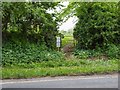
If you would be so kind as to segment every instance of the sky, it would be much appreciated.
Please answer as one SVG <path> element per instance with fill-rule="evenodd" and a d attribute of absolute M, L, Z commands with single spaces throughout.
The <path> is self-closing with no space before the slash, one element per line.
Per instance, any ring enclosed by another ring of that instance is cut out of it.
<path fill-rule="evenodd" d="M 60 26 L 58 30 L 59 30 L 62 31 L 60 30 L 68 31 L 69 29 L 73 29 L 75 25 L 75 21 L 77 20 L 77 17 L 73 16 L 74 17 L 71 17 L 64 23 Z M 60 3 L 66 7 L 62 7 L 62 9 L 61 9 L 58 7 L 56 9 L 57 12 L 62 12 L 60 11 L 68 6 L 69 2 L 67 1 L 63 1 L 65 2 Z M 50 13 L 54 13 L 55 12 L 51 10 L 47 11 Z"/>
<path fill-rule="evenodd" d="M 75 17 L 71 17 L 64 23 L 59 27 L 59 30 L 63 30 L 66 31 L 70 29 L 73 29 L 76 23 L 75 22 L 77 19 L 77 17 L 73 16 Z"/>
<path fill-rule="evenodd" d="M 63 30 L 66 31 L 70 29 L 73 29 L 75 25 L 75 21 L 77 20 L 77 17 L 73 16 L 75 17 L 71 17 L 64 23 L 59 27 L 59 30 Z M 64 5 L 66 8 L 68 6 L 69 2 L 67 1 L 63 2 L 62 5 Z"/>

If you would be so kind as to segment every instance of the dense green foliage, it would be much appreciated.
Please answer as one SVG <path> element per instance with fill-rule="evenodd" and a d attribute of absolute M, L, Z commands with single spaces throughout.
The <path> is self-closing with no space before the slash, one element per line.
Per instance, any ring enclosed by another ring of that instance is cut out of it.
<path fill-rule="evenodd" d="M 23 2 L 6 2 L 2 3 L 2 15 L 3 13 L 2 20 L 2 44 L 3 42 L 2 49 L 2 65 L 5 66 L 9 66 L 25 64 L 36 63 L 44 61 L 55 60 L 55 61 L 58 60 L 64 59 L 61 53 L 57 52 L 54 51 L 56 43 L 56 36 L 59 34 L 57 28 L 58 28 L 57 23 L 59 20 L 56 13 L 48 13 L 48 10 L 54 10 L 56 6 L 60 6 L 58 2 Z"/>
<path fill-rule="evenodd" d="M 3 15 L 2 20 L 2 26 L 3 40 L 3 44 L 7 42 L 8 41 L 20 42 L 27 43 L 25 42 L 38 43 L 44 43 L 47 47 L 52 48 L 54 48 L 55 44 L 55 38 L 58 32 L 57 29 L 57 23 L 58 19 L 57 19 L 55 14 L 51 14 L 47 13 L 47 10 L 52 9 L 54 9 L 58 4 L 59 3 L 51 2 L 25 2 L 27 3 L 19 2 L 15 2 L 9 3 L 11 2 L 4 2 L 6 3 L 2 3 L 2 11 Z"/>
<path fill-rule="evenodd" d="M 33 62 L 33 64 L 29 64 L 28 66 L 28 64 L 23 66 L 22 64 L 21 67 L 8 67 L 2 68 L 2 73 L 1 72 L 0 74 L 2 74 L 2 80 L 3 79 L 5 79 L 26 78 L 41 77 L 46 76 L 58 76 L 69 75 L 67 76 L 74 75 L 82 75 L 99 74 L 103 74 L 117 72 L 118 70 L 118 60 L 116 59 L 113 59 L 109 60 L 94 60 L 96 61 L 92 60 L 91 61 L 89 60 L 69 60 L 60 62 L 50 61 L 34 64 Z"/>
<path fill-rule="evenodd" d="M 45 76 L 73 75 L 79 75 L 96 74 L 116 72 L 118 71 L 118 59 L 120 59 L 120 29 L 119 31 L 120 25 L 120 11 L 117 3 L 79 3 L 73 2 L 69 3 L 68 8 L 63 11 L 60 15 L 54 14 L 47 13 L 47 10 L 51 10 L 60 5 L 59 3 L 53 2 L 28 2 L 24 3 L 20 2 L 14 3 L 7 2 L 2 4 L 2 35 L 3 42 L 2 49 L 2 66 L 3 66 L 0 79 L 29 78 Z M 77 41 L 77 46 L 76 51 L 63 54 L 62 52 L 58 52 L 54 50 L 55 48 L 55 38 L 57 35 L 61 37 L 63 41 L 62 46 L 67 45 L 69 43 L 73 43 L 73 36 L 64 36 L 65 32 L 61 33 L 58 33 L 58 25 L 57 23 L 61 17 L 61 19 L 66 16 L 66 18 L 62 21 L 66 21 L 69 17 L 75 15 L 78 17 L 78 21 L 74 30 L 74 37 Z M 67 57 L 67 55 L 68 54 L 71 56 Z M 120 2 L 119 5 L 120 7 Z"/>
<path fill-rule="evenodd" d="M 118 23 L 119 22 L 118 19 L 119 15 L 118 14 L 118 4 L 116 3 L 107 3 L 99 2 L 101 3 L 95 2 L 91 3 L 87 2 L 85 3 L 80 3 L 80 7 L 77 8 L 76 11 L 77 12 L 76 15 L 78 17 L 78 21 L 75 28 L 74 29 L 74 37 L 78 42 L 77 48 L 78 47 L 80 49 L 95 49 L 99 47 L 101 48 L 105 48 L 111 44 L 116 44 L 114 45 L 120 44 L 120 31 L 119 29 L 120 27 Z"/>
<path fill-rule="evenodd" d="M 50 65 L 51 67 L 57 66 L 55 65 L 61 66 L 59 65 L 64 66 L 64 64 L 67 66 L 78 65 L 79 63 L 75 62 L 71 63 L 71 62 L 67 64 L 66 62 L 62 64 L 62 63 L 59 62 L 64 62 L 65 58 L 63 53 L 54 51 L 55 47 L 56 36 L 58 35 L 63 38 L 62 45 L 63 46 L 71 42 L 73 42 L 69 40 L 73 38 L 71 37 L 66 37 L 64 38 L 63 34 L 59 33 L 58 32 L 58 23 L 59 19 L 65 17 L 66 13 L 67 15 L 65 22 L 71 15 L 75 15 L 78 17 L 78 21 L 75 28 L 74 29 L 74 37 L 77 41 L 77 49 L 79 49 L 74 52 L 74 55 L 78 58 L 86 59 L 94 57 L 98 57 L 105 56 L 105 60 L 107 58 L 120 58 L 120 29 L 119 31 L 120 25 L 120 16 L 119 18 L 120 12 L 120 6 L 119 8 L 120 4 L 114 3 L 100 3 L 96 2 L 90 3 L 73 3 L 71 2 L 68 7 L 64 12 L 67 12 L 64 14 L 62 13 L 58 18 L 57 13 L 48 13 L 47 10 L 52 10 L 57 6 L 59 6 L 59 3 L 55 2 L 25 2 L 27 3 L 17 2 L 12 3 L 8 2 L 4 2 L 6 3 L 2 3 L 2 39 L 3 44 L 2 47 L 2 65 L 6 67 L 9 66 L 21 66 L 26 67 L 24 66 L 31 67 L 33 67 L 28 65 L 38 65 L 39 63 L 43 63 L 43 66 L 47 61 L 46 67 Z M 66 41 L 70 41 L 70 42 L 66 42 Z M 68 14 L 71 13 L 70 15 Z"/>
<path fill-rule="evenodd" d="M 74 53 L 74 54 L 77 58 L 84 59 L 93 59 L 91 60 L 95 59 L 99 59 L 106 60 L 115 58 L 120 59 L 120 45 L 117 46 L 113 44 L 109 45 L 106 49 L 97 48 L 97 49 L 90 50 L 92 49 L 85 50 L 85 49 L 78 50 L 77 48 Z"/>
<path fill-rule="evenodd" d="M 8 43 L 4 45 L 2 51 L 2 65 L 5 66 L 10 66 L 19 65 L 17 66 L 21 65 L 35 63 L 40 63 L 44 61 L 56 61 L 56 62 L 60 60 L 64 60 L 64 55 L 62 53 L 54 51 L 49 49 L 43 45 L 33 44 L 27 43 L 26 45 L 22 45 L 22 43 L 19 43 L 19 45 L 17 44 L 9 43 L 8 45 Z"/>

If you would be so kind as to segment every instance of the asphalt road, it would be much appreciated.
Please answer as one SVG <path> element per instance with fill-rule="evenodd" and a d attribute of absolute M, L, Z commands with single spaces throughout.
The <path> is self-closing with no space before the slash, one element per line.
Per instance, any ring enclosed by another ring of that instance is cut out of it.
<path fill-rule="evenodd" d="M 50 77 L 40 78 L 30 79 L 26 79 L 10 80 L 3 80 L 1 84 L 0 82 L 1 85 L 2 83 L 2 88 L 118 88 L 118 75 L 114 74 L 116 75 L 102 75 L 86 76 L 72 76 L 56 77 Z"/>

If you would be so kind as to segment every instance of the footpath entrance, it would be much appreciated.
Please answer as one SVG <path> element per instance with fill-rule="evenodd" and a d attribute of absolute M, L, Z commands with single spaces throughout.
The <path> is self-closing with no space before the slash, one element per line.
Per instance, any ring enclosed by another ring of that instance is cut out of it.
<path fill-rule="evenodd" d="M 72 54 L 72 53 L 74 50 L 76 45 L 76 41 L 74 40 L 73 36 L 65 36 L 62 40 L 62 44 L 61 51 L 64 52 L 66 57 L 69 58 L 67 57 L 71 58 Z"/>

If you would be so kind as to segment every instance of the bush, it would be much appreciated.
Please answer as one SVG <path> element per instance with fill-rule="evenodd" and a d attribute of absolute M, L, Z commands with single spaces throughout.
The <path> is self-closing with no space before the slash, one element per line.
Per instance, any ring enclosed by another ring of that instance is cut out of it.
<path fill-rule="evenodd" d="M 82 59 L 86 59 L 94 57 L 98 57 L 99 58 L 104 55 L 103 51 L 101 49 L 87 50 L 81 49 L 83 50 L 75 50 L 74 54 L 77 58 Z"/>
<path fill-rule="evenodd" d="M 120 46 L 119 45 L 117 46 L 113 44 L 109 44 L 107 50 L 106 49 L 106 54 L 107 54 L 109 58 L 118 58 L 119 60 L 120 56 Z"/>
<path fill-rule="evenodd" d="M 76 50 L 74 53 L 74 54 L 77 58 L 84 59 L 88 58 L 90 53 L 86 50 Z"/>
<path fill-rule="evenodd" d="M 113 58 L 118 59 L 120 59 L 120 45 L 118 45 L 118 46 L 113 44 L 109 44 L 107 47 L 100 49 L 102 48 L 99 48 L 91 50 L 83 50 L 85 49 L 79 50 L 80 49 L 75 50 L 74 55 L 78 58 L 83 59 L 87 59 L 93 57 L 100 58 L 104 59 L 102 58 L 106 59 L 110 58 L 111 59 L 115 59 Z"/>
<path fill-rule="evenodd" d="M 18 44 L 20 45 L 11 43 L 7 43 L 3 45 L 2 50 L 2 65 L 4 66 L 8 66 L 20 64 L 24 64 L 37 63 L 44 61 L 48 61 L 53 60 L 51 61 L 57 60 L 55 61 L 59 60 L 63 60 L 64 59 L 64 55 L 62 53 L 51 50 L 46 47 L 44 46 L 46 45 L 37 45 L 28 43 L 23 45 L 22 43 Z"/>
<path fill-rule="evenodd" d="M 118 21 L 118 9 L 117 3 L 113 3 L 99 2 L 90 3 L 86 2 L 87 3 L 82 3 L 81 2 L 80 7 L 78 7 L 76 11 L 78 12 L 76 14 L 78 18 L 78 21 L 75 28 L 74 29 L 74 34 L 73 32 L 74 37 L 77 41 L 77 47 L 80 49 L 97 49 L 98 47 L 101 48 L 105 47 L 110 43 L 116 44 L 120 44 L 120 33 Z"/>

